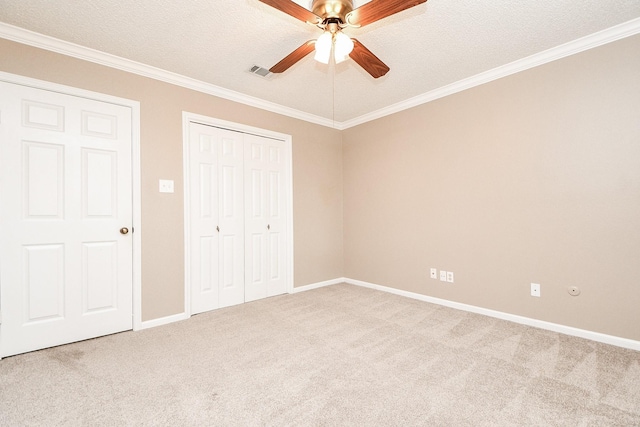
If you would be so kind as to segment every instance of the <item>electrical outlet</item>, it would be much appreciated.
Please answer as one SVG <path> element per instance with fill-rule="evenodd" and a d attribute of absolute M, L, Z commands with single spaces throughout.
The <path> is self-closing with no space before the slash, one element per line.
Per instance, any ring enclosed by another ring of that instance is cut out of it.
<path fill-rule="evenodd" d="M 442 270 L 441 269 L 439 276 L 439 280 L 445 282 L 447 281 L 447 272 Z"/>
<path fill-rule="evenodd" d="M 540 284 L 535 283 L 531 283 L 531 296 L 538 297 L 542 296 L 541 295 L 541 288 Z"/>
<path fill-rule="evenodd" d="M 448 283 L 454 283 L 454 273 L 452 272 L 447 272 L 446 278 Z"/>
<path fill-rule="evenodd" d="M 430 271 L 430 278 L 433 279 L 437 279 L 437 269 L 435 268 L 431 268 Z"/>

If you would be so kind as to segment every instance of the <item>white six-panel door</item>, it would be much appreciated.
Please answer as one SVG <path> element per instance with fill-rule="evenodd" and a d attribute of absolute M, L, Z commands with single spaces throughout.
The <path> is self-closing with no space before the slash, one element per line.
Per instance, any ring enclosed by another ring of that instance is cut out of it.
<path fill-rule="evenodd" d="M 192 314 L 279 294 L 286 293 L 285 251 L 286 217 L 284 189 L 285 183 L 285 155 L 283 142 L 272 139 L 201 124 L 189 122 L 189 161 L 188 165 L 190 202 L 188 207 L 189 223 L 190 297 Z"/>
<path fill-rule="evenodd" d="M 191 310 L 192 314 L 237 304 L 244 302 L 244 220 L 243 177 L 243 134 L 196 123 L 190 123 L 189 133 L 191 198 L 189 211 L 191 228 L 190 236 L 191 272 Z"/>
<path fill-rule="evenodd" d="M 0 236 L 0 279 L 2 320 L 0 339 L 0 357 L 132 329 L 132 259 L 131 108 L 98 101 L 0 82 Z"/>

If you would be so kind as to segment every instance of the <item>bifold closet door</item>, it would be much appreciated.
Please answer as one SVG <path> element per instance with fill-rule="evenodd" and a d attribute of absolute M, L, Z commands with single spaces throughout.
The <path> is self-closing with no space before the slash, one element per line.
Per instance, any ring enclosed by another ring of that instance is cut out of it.
<path fill-rule="evenodd" d="M 284 191 L 285 179 L 285 163 L 283 142 L 272 139 L 251 135 L 245 135 L 244 145 L 245 153 L 245 242 L 246 253 L 245 258 L 245 302 L 286 293 L 285 270 L 285 244 L 286 220 Z"/>
<path fill-rule="evenodd" d="M 190 176 L 190 205 L 189 210 L 190 232 L 191 313 L 195 314 L 217 308 L 238 304 L 244 302 L 244 261 L 243 134 L 218 128 L 190 122 L 189 134 L 190 142 L 189 172 Z"/>

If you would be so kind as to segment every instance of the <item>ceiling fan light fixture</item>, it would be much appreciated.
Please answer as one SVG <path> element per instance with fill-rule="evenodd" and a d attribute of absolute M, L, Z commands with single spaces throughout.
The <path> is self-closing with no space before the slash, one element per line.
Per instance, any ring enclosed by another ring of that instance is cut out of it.
<path fill-rule="evenodd" d="M 333 58 L 335 59 L 335 63 L 338 64 L 347 60 L 349 57 L 348 55 L 344 56 L 337 56 L 337 55 Z"/>
<path fill-rule="evenodd" d="M 330 59 L 332 46 L 333 42 L 333 38 L 331 32 L 325 31 L 317 40 L 315 44 L 315 50 L 316 52 L 314 58 L 317 61 L 328 65 Z"/>
<path fill-rule="evenodd" d="M 336 62 L 337 63 L 341 62 L 347 58 L 354 48 L 354 42 L 345 34 L 340 31 L 335 34 L 335 41 L 334 54 Z"/>

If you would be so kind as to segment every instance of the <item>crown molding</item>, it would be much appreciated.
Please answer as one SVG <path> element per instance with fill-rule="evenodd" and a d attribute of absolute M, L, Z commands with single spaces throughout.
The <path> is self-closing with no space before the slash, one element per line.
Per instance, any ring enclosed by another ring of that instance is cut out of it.
<path fill-rule="evenodd" d="M 339 123 L 338 129 L 343 130 L 436 100 L 483 84 L 569 56 L 640 33 L 640 17 L 627 22 L 592 34 L 504 65 L 436 89 L 418 96 L 411 98 L 344 122 Z"/>
<path fill-rule="evenodd" d="M 530 56 L 456 82 L 346 121 L 338 122 L 258 98 L 247 95 L 151 66 L 24 29 L 0 22 L 0 37 L 13 41 L 117 69 L 190 89 L 264 110 L 327 127 L 343 130 L 399 112 L 523 71 L 621 39 L 640 33 L 640 17 L 632 20 Z"/>
<path fill-rule="evenodd" d="M 15 26 L 0 22 L 0 37 L 23 44 L 47 50 L 90 62 L 161 81 L 211 95 L 261 109 L 286 116 L 329 127 L 334 127 L 334 121 L 275 103 L 227 89 L 155 67 L 83 46 L 51 37 Z"/>

